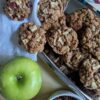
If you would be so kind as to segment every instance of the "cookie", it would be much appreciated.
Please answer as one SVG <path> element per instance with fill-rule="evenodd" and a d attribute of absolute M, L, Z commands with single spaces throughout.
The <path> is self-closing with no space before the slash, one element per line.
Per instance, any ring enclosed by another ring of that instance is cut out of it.
<path fill-rule="evenodd" d="M 48 34 L 47 39 L 48 44 L 52 47 L 54 52 L 58 54 L 63 55 L 70 51 L 75 50 L 76 49 L 78 45 L 78 41 L 77 34 L 72 28 L 65 27 L 61 28 L 63 29 L 59 28 L 55 27 L 57 28 L 53 28 L 48 31 L 49 33 L 48 32 L 49 36 Z"/>
<path fill-rule="evenodd" d="M 82 9 L 77 11 L 69 15 L 67 13 L 66 17 L 66 21 L 68 26 L 71 27 L 76 31 L 80 30 L 81 28 L 82 30 L 83 25 L 84 27 L 86 23 L 87 24 L 91 21 L 89 20 L 93 20 L 95 17 L 94 13 L 89 9 L 88 8 L 84 8 Z"/>
<path fill-rule="evenodd" d="M 63 58 L 62 56 L 64 62 L 72 71 L 76 71 L 79 70 L 80 64 L 83 60 L 84 58 L 83 54 L 80 52 L 79 48 L 77 48 L 77 49 L 67 53 L 64 55 L 63 54 Z"/>
<path fill-rule="evenodd" d="M 85 21 L 85 17 L 87 12 L 87 9 L 85 8 L 80 10 L 79 10 L 69 15 L 67 13 L 66 18 L 67 24 L 70 28 L 71 27 L 76 31 L 80 30 L 83 26 L 83 22 Z"/>
<path fill-rule="evenodd" d="M 92 10 L 88 9 L 87 8 L 87 13 L 85 17 L 85 23 L 84 21 L 85 26 L 89 25 L 93 19 L 94 21 L 96 17 L 96 16 Z"/>
<path fill-rule="evenodd" d="M 23 18 L 28 18 L 31 12 L 32 8 L 32 4 L 30 0 L 7 0 L 6 3 L 5 8 L 4 6 L 4 10 L 7 16 L 9 16 L 11 19 L 20 21 L 21 20 L 25 19 Z"/>
<path fill-rule="evenodd" d="M 91 21 L 91 22 L 82 34 L 81 41 L 80 42 L 82 49 L 91 54 L 97 59 L 100 61 L 100 21 L 99 23 L 100 19 L 100 18 L 94 18 L 96 19 Z"/>
<path fill-rule="evenodd" d="M 80 70 L 79 74 L 80 72 L 80 80 L 83 84 L 85 88 L 86 86 L 86 88 L 91 90 L 100 91 L 100 63 L 98 62 L 99 61 L 93 58 L 90 57 L 86 59 L 81 66 Z"/>
<path fill-rule="evenodd" d="M 63 16 L 64 15 L 64 11 L 63 4 L 62 0 L 40 0 L 38 13 L 40 20 L 42 23 L 42 24 L 45 23 L 49 23 L 50 21 L 51 20 L 53 22 L 57 21 L 59 17 Z M 65 0 L 64 1 L 65 3 Z M 48 21 L 49 19 L 49 22 Z"/>
<path fill-rule="evenodd" d="M 42 27 L 47 31 L 52 28 L 55 27 L 55 28 L 59 28 L 66 27 L 66 17 L 64 16 L 60 16 L 62 17 L 59 17 L 57 21 L 51 20 L 53 19 L 48 19 L 48 20 L 47 24 L 46 22 L 42 24 Z"/>
<path fill-rule="evenodd" d="M 45 32 L 44 29 L 40 28 L 39 28 L 35 25 L 33 23 L 29 22 L 30 23 L 24 23 L 24 24 L 20 26 L 19 31 L 19 41 L 20 45 L 24 47 L 29 53 L 33 53 L 42 52 L 44 50 L 44 46 L 46 42 Z"/>

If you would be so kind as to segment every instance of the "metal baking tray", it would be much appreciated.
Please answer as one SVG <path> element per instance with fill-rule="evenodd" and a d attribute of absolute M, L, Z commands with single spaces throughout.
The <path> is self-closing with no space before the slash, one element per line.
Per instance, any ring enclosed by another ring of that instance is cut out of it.
<path fill-rule="evenodd" d="M 79 95 L 84 99 L 81 100 L 93 100 L 95 99 L 94 92 L 87 90 L 82 86 L 81 82 L 79 82 L 79 78 L 77 74 L 77 72 L 70 75 L 71 74 L 66 72 L 68 72 L 64 67 L 63 65 L 62 67 L 57 65 L 55 62 L 57 60 L 58 56 L 58 54 L 57 56 L 47 44 L 45 47 L 45 50 L 41 53 L 38 54 L 38 56 L 52 68 L 54 72 L 66 85 L 67 86 L 73 91 Z M 70 13 L 71 13 L 77 10 L 87 6 L 88 7 L 93 10 L 94 10 L 94 12 L 99 15 L 98 11 L 97 13 L 96 10 L 92 9 L 94 8 L 88 4 L 85 3 L 84 5 L 81 1 L 80 3 L 80 0 L 69 0 L 69 4 L 67 5 L 66 10 L 65 12 Z M 80 84 L 77 84 L 78 83 Z"/>

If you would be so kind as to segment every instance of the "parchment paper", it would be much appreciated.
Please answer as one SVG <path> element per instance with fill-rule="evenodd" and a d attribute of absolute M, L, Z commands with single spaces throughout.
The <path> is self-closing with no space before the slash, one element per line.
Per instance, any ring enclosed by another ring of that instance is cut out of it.
<path fill-rule="evenodd" d="M 34 0 L 32 0 L 33 6 L 33 8 L 31 16 L 29 18 L 22 21 L 14 21 L 10 19 L 4 14 L 3 7 L 5 3 L 5 0 L 0 0 L 0 65 L 3 64 L 12 58 L 16 56 L 24 56 L 34 59 L 32 60 L 37 60 L 37 58 L 36 54 L 31 54 L 27 52 L 22 48 L 19 46 L 18 41 L 18 35 L 17 31 L 20 25 L 23 23 L 30 21 L 34 21 L 35 25 L 37 21 L 38 24 L 38 22 L 36 12 L 36 7 L 33 5 L 37 5 L 36 4 L 38 0 L 35 0 L 36 3 L 34 3 Z M 40 23 L 39 24 L 40 26 Z"/>

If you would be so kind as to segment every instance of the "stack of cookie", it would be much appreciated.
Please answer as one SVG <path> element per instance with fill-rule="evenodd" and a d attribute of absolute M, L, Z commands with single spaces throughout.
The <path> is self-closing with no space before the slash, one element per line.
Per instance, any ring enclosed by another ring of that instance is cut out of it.
<path fill-rule="evenodd" d="M 100 18 L 96 17 L 96 15 L 90 9 L 84 8 L 73 13 L 69 15 L 68 16 L 67 14 L 65 19 L 63 4 L 64 3 L 60 2 L 62 0 L 49 0 L 49 2 L 45 0 L 41 0 L 38 14 L 40 18 L 42 24 L 42 28 L 46 30 L 46 34 L 47 42 L 55 53 L 59 55 L 60 55 L 61 59 L 63 59 L 63 61 L 67 66 L 65 67 L 69 67 L 72 71 L 78 71 L 80 74 L 80 79 L 84 86 L 85 87 L 88 89 L 96 91 L 97 94 L 100 94 Z M 67 26 L 66 24 L 67 22 Z"/>
<path fill-rule="evenodd" d="M 96 93 L 100 95 L 100 18 L 97 17 L 90 9 L 84 8 L 82 9 L 77 11 L 69 15 L 66 15 L 67 25 L 67 26 L 71 27 L 77 32 L 79 43 L 78 48 L 79 50 L 75 52 L 76 51 L 71 52 L 71 55 L 70 52 L 68 57 L 68 54 L 64 55 L 64 60 L 65 64 L 67 64 L 73 71 L 73 69 L 76 70 L 76 67 L 79 72 L 80 76 L 80 80 L 86 88 L 90 90 L 94 90 Z M 80 49 L 80 54 L 79 52 Z M 88 56 L 85 56 L 86 55 Z"/>
<path fill-rule="evenodd" d="M 49 36 L 48 32 L 49 30 L 52 34 L 53 32 L 56 36 L 56 34 L 60 34 L 62 35 L 62 33 L 66 34 L 67 30 L 70 32 L 72 31 L 72 34 L 75 39 L 78 38 L 74 35 L 76 35 L 76 32 L 73 32 L 73 30 L 66 27 L 66 18 L 64 14 L 64 5 L 66 0 L 41 0 L 39 4 L 38 14 L 41 22 L 42 24 L 42 26 L 40 27 L 35 26 L 32 22 L 30 26 L 30 23 L 26 23 L 21 26 L 19 30 L 20 31 L 19 34 L 20 32 L 19 38 L 19 42 L 27 51 L 31 53 L 35 53 L 42 52 L 44 48 L 45 42 L 46 44 L 46 34 L 47 36 L 48 34 L 47 38 L 48 38 L 47 40 L 49 41 L 49 39 L 48 36 Z M 64 50 L 64 49 L 68 49 L 62 45 L 62 47 L 59 47 L 59 44 L 57 48 L 62 48 L 62 51 L 56 51 L 63 54 Z M 52 46 L 51 40 L 50 43 Z M 65 41 L 67 42 L 66 38 Z M 70 46 L 72 45 L 70 44 L 69 44 Z M 63 35 L 62 38 L 63 37 L 64 37 Z M 65 52 L 66 54 L 66 51 Z"/>

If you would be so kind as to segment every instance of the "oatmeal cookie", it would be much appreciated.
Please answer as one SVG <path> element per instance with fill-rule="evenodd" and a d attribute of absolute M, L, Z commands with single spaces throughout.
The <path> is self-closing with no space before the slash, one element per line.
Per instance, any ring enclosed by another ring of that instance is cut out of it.
<path fill-rule="evenodd" d="M 86 26 L 92 23 L 90 22 L 94 20 L 95 20 L 96 16 L 92 10 L 88 9 L 87 8 L 87 13 L 85 17 L 84 25 Z"/>
<path fill-rule="evenodd" d="M 100 17 L 99 19 L 97 18 L 94 19 L 96 20 L 92 20 L 92 21 L 85 30 L 82 35 L 81 44 L 83 50 L 85 50 L 85 51 L 90 53 L 100 61 L 100 21 L 99 23 Z"/>
<path fill-rule="evenodd" d="M 60 16 L 62 17 L 59 17 L 57 21 L 51 20 L 53 19 L 48 19 L 48 22 L 47 23 L 43 23 L 42 25 L 43 29 L 47 30 L 47 31 L 51 28 L 55 27 L 56 28 L 66 27 L 66 17 L 64 16 Z"/>
<path fill-rule="evenodd" d="M 95 59 L 90 57 L 86 59 L 83 63 L 80 69 L 80 73 L 79 71 L 80 75 L 80 80 L 83 84 L 85 88 L 86 86 L 86 88 L 91 90 L 100 91 L 100 62 L 99 64 L 98 60 Z"/>
<path fill-rule="evenodd" d="M 19 30 L 19 42 L 28 52 L 33 53 L 42 52 L 44 50 L 44 46 L 46 42 L 45 32 L 42 28 L 38 28 L 37 26 L 30 22 L 28 23 L 26 23 L 21 26 Z"/>
<path fill-rule="evenodd" d="M 72 28 L 64 27 L 63 28 L 65 29 L 58 28 L 54 28 L 50 29 L 48 34 L 50 35 L 47 36 L 47 40 L 49 44 L 53 49 L 55 53 L 62 55 L 63 55 L 72 50 L 76 49 L 78 45 L 78 41 L 77 34 Z"/>
<path fill-rule="evenodd" d="M 48 20 L 57 21 L 59 17 L 62 17 L 60 16 L 64 15 L 63 3 L 62 0 L 40 0 L 39 7 L 39 9 L 38 14 L 41 22 L 44 23 L 48 23 Z"/>
<path fill-rule="evenodd" d="M 70 28 L 71 27 L 76 31 L 80 30 L 84 25 L 89 23 L 91 19 L 92 21 L 95 17 L 94 13 L 89 9 L 88 8 L 84 8 L 82 9 L 77 11 L 69 15 L 67 13 L 66 18 L 67 24 Z"/>
<path fill-rule="evenodd" d="M 76 31 L 80 30 L 82 28 L 83 24 L 84 20 L 85 22 L 85 18 L 87 11 L 87 9 L 85 8 L 80 10 L 79 10 L 69 15 L 67 13 L 66 18 L 67 24 L 70 28 L 71 27 Z"/>
<path fill-rule="evenodd" d="M 81 66 L 79 66 L 82 61 L 84 58 L 83 54 L 80 52 L 79 48 L 77 48 L 77 49 L 65 54 L 64 56 L 63 54 L 63 60 L 66 65 L 71 69 L 74 71 L 80 70 L 79 69 L 79 67 Z"/>
<path fill-rule="evenodd" d="M 4 8 L 4 10 L 7 16 L 9 16 L 11 19 L 16 20 L 20 20 L 18 21 L 25 19 L 23 18 L 28 18 L 31 12 L 32 8 L 32 4 L 30 0 L 6 0 L 6 4 Z"/>

